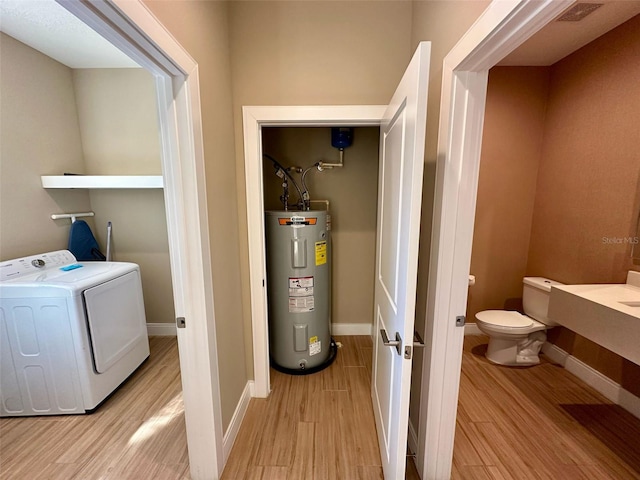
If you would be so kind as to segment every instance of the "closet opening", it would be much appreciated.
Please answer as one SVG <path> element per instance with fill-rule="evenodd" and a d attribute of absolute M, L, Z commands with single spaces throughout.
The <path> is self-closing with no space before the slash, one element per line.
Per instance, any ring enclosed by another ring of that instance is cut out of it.
<path fill-rule="evenodd" d="M 302 374 L 317 371 L 328 366 L 339 352 L 339 346 L 330 338 L 335 335 L 372 335 L 378 180 L 378 163 L 379 127 L 328 127 L 266 127 L 262 129 L 263 175 L 263 200 L 265 219 L 264 249 L 266 261 L 270 361 L 272 366 L 287 373 Z"/>

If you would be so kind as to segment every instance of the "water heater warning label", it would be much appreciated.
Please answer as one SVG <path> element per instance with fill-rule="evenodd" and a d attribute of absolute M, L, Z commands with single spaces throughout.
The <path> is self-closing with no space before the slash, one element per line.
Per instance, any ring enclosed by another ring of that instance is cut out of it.
<path fill-rule="evenodd" d="M 289 313 L 304 313 L 314 311 L 314 276 L 309 276 L 307 277 L 289 277 Z"/>
<path fill-rule="evenodd" d="M 327 263 L 327 241 L 321 241 L 319 242 L 315 242 L 315 266 L 323 265 Z"/>
<path fill-rule="evenodd" d="M 314 309 L 314 296 L 306 296 L 304 297 L 289 297 L 289 313 L 301 313 L 312 312 Z"/>
<path fill-rule="evenodd" d="M 319 341 L 317 336 L 314 336 L 309 339 L 309 355 L 312 356 L 321 353 L 321 342 Z"/>
<path fill-rule="evenodd" d="M 313 276 L 308 277 L 289 277 L 289 297 L 301 297 L 313 295 L 314 280 Z"/>

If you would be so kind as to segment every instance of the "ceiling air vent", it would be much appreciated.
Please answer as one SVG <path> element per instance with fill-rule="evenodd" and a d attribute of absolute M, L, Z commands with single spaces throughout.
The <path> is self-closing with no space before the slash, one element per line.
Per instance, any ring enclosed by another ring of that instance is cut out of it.
<path fill-rule="evenodd" d="M 597 9 L 603 5 L 602 3 L 578 3 L 575 5 L 560 16 L 556 21 L 562 21 L 575 22 L 580 21 Z"/>

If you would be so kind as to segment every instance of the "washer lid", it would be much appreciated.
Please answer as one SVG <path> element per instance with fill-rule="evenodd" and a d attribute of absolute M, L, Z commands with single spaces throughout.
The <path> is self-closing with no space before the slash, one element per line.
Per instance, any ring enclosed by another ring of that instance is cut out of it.
<path fill-rule="evenodd" d="M 534 323 L 532 319 L 516 311 L 494 310 L 486 310 L 488 311 L 483 311 L 476 314 L 476 318 L 481 321 L 488 324 L 499 326 L 515 328 L 527 328 L 533 326 Z"/>

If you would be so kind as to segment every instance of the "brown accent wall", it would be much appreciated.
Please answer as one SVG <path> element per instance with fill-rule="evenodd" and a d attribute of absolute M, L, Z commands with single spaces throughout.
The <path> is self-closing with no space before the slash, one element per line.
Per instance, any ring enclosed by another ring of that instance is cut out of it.
<path fill-rule="evenodd" d="M 638 132 L 640 121 L 640 16 L 637 16 L 552 66 L 545 130 L 535 203 L 527 271 L 528 275 L 543 275 L 565 283 L 578 284 L 601 283 L 625 283 L 627 270 L 640 270 L 630 259 L 631 245 L 627 240 L 639 234 L 635 231 L 640 205 L 640 147 Z M 565 329 L 558 328 L 549 333 L 550 340 L 636 394 L 640 394 L 640 367 Z"/>
<path fill-rule="evenodd" d="M 635 231 L 640 207 L 640 152 L 638 138 L 640 109 L 640 17 L 636 17 L 547 69 L 549 77 L 548 92 L 536 81 L 535 72 L 544 77 L 546 71 L 519 67 L 497 67 L 490 71 L 471 271 L 477 278 L 477 285 L 470 288 L 468 311 L 470 321 L 477 311 L 493 308 L 517 308 L 522 276 L 543 276 L 570 284 L 625 283 L 627 270 L 640 268 L 630 259 L 631 241 L 640 233 Z M 549 331 L 548 340 L 593 367 L 635 394 L 640 396 L 640 367 L 566 329 L 559 327 Z M 542 138 L 539 129 L 541 101 L 545 104 Z M 539 162 L 536 179 L 529 176 L 535 173 L 536 155 Z M 530 222 L 530 237 L 526 239 L 527 217 Z M 530 189 L 532 180 L 536 182 L 534 193 Z"/>
<path fill-rule="evenodd" d="M 639 140 L 640 108 L 640 15 L 552 66 L 545 131 L 533 220 L 527 273 L 534 275 L 547 275 L 564 283 L 625 283 L 628 270 L 634 268 L 630 258 L 631 244 L 624 242 L 634 234 L 640 203 L 640 147 Z"/>
<path fill-rule="evenodd" d="M 476 312 L 489 309 L 517 308 L 522 294 L 522 280 L 526 271 L 539 161 L 541 152 L 549 77 L 549 69 L 545 67 L 497 67 L 490 70 L 486 105 L 471 267 L 471 273 L 476 276 L 476 284 L 470 287 L 467 314 L 469 321 L 474 322 Z"/>

